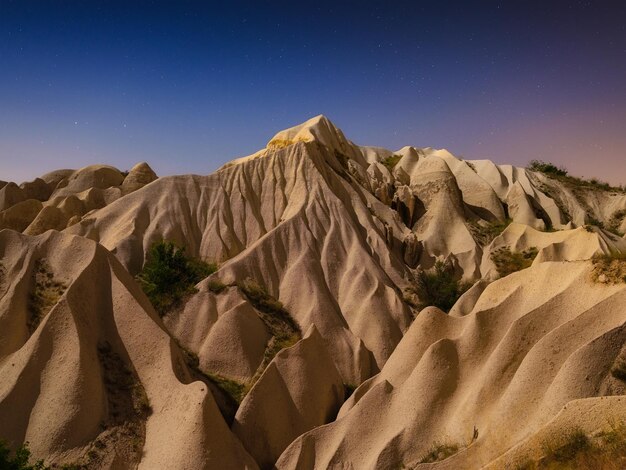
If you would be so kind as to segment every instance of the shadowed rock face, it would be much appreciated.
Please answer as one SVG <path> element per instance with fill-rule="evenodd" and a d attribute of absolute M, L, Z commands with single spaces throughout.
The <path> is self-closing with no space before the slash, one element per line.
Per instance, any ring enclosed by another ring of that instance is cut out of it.
<path fill-rule="evenodd" d="M 441 149 L 405 147 L 397 151 L 354 145 L 327 118 L 320 116 L 274 135 L 264 150 L 228 163 L 212 175 L 157 177 L 145 162 L 124 173 L 105 165 L 53 172 L 25 184 L 0 183 L 0 240 L 0 436 L 16 445 L 27 440 L 35 457 L 94 468 L 371 468 L 418 467 L 435 443 L 446 442 L 454 455 L 433 465 L 445 468 L 501 468 L 522 463 L 526 455 L 540 452 L 542 436 L 574 425 L 592 434 L 612 420 L 626 419 L 623 382 L 610 373 L 623 359 L 626 285 L 616 278 L 619 269 L 606 260 L 608 274 L 598 274 L 597 256 L 626 253 L 626 239 L 618 234 L 626 222 L 626 194 L 580 187 L 523 169 L 482 160 L 466 162 Z M 159 319 L 136 280 L 153 243 L 165 239 L 184 245 L 188 255 L 219 264 L 219 270 L 196 285 L 177 307 Z M 438 262 L 450 268 L 456 280 L 474 284 L 446 314 L 434 307 L 417 308 L 426 298 L 419 279 Z M 516 263 L 524 253 L 532 253 L 523 270 L 501 278 L 504 263 Z M 583 225 L 593 219 L 614 232 Z"/>

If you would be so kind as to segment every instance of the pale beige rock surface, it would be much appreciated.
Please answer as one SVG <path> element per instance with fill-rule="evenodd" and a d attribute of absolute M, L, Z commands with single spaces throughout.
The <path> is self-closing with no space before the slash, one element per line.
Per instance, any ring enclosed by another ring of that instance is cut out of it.
<path fill-rule="evenodd" d="M 5 230 L 0 233 L 0 251 L 3 267 L 0 307 L 0 414 L 3 437 L 14 442 L 29 441 L 33 455 L 51 462 L 68 463 L 93 461 L 96 467 L 129 468 L 239 468 L 257 468 L 254 462 L 229 430 L 205 384 L 192 381 L 181 356 L 138 286 L 113 256 L 97 244 L 79 237 L 52 232 L 38 237 L 30 237 Z M 52 299 L 46 286 L 52 279 L 65 287 L 44 312 L 29 300 L 29 293 Z M 127 403 L 131 394 L 140 396 L 151 409 L 149 416 L 137 415 Z M 42 281 L 35 274 L 43 262 L 47 274 Z M 37 312 L 40 317 L 34 325 L 33 317 Z"/>
<path fill-rule="evenodd" d="M 312 325 L 305 337 L 292 347 L 283 350 L 275 357 L 241 404 L 233 422 L 232 429 L 261 468 L 271 468 L 284 449 L 297 437 L 305 432 L 334 420 L 336 414 L 344 400 L 344 389 L 341 377 L 324 345 L 323 339 Z"/>
<path fill-rule="evenodd" d="M 593 273 L 592 258 L 608 256 L 617 260 L 626 253 L 626 193 L 484 160 L 464 161 L 441 149 L 407 147 L 397 150 L 355 145 L 323 115 L 276 134 L 260 152 L 231 161 L 213 174 L 157 177 L 146 163 L 137 164 L 127 175 L 107 165 L 52 172 L 30 183 L 0 185 L 0 226 L 25 232 L 0 231 L 0 424 L 0 436 L 15 445 L 28 440 L 35 456 L 54 463 L 83 462 L 91 450 L 98 450 L 90 468 L 273 468 L 289 469 L 425 467 L 419 462 L 436 441 L 458 444 L 455 455 L 427 467 L 456 468 L 513 468 L 529 457 L 540 458 L 545 437 L 575 425 L 592 434 L 612 420 L 625 420 L 624 383 L 610 372 L 626 358 L 624 326 L 626 319 L 626 282 Z M 219 264 L 219 270 L 188 291 L 180 305 L 159 319 L 133 276 L 140 272 L 153 243 L 166 239 L 184 246 L 188 255 Z M 450 266 L 456 278 L 473 285 L 446 314 L 432 306 L 419 311 L 418 277 L 440 260 Z M 500 279 L 493 256 L 505 249 L 513 253 L 537 250 L 531 267 Z M 297 332 L 290 348 L 277 352 L 271 314 L 287 317 Z M 252 281 L 273 306 L 264 310 L 241 287 Z M 153 411 L 149 415 L 136 412 L 144 393 Z M 344 392 L 359 386 L 343 405 Z M 121 380 L 126 393 L 111 386 Z"/>
<path fill-rule="evenodd" d="M 624 383 L 612 377 L 610 370 L 626 339 L 623 325 L 626 320 L 626 284 L 610 287 L 593 284 L 590 279 L 591 262 L 581 261 L 566 263 L 543 263 L 495 282 L 485 289 L 470 312 L 462 317 L 451 317 L 432 307 L 421 312 L 379 375 L 360 387 L 344 406 L 337 421 L 301 436 L 284 452 L 277 464 L 277 468 L 393 468 L 402 465 L 416 465 L 436 441 L 458 444 L 462 451 L 440 463 L 443 468 L 480 468 L 538 432 L 573 401 L 601 395 L 624 394 Z M 626 419 L 626 407 L 618 406 L 608 418 Z M 474 428 L 478 429 L 478 439 L 472 443 Z"/>

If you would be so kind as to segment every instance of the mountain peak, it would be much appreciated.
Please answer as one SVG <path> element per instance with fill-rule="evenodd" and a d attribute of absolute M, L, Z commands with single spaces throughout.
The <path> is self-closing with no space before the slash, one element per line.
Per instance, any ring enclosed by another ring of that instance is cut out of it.
<path fill-rule="evenodd" d="M 342 131 L 338 128 L 324 115 L 318 115 L 300 124 L 277 133 L 268 143 L 267 148 L 282 148 L 298 142 L 307 142 L 316 141 L 330 148 L 343 149 L 349 144 Z"/>

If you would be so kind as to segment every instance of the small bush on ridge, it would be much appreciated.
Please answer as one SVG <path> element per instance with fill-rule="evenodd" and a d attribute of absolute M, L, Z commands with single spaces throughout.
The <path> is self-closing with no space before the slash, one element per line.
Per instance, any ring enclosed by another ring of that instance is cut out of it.
<path fill-rule="evenodd" d="M 447 313 L 466 290 L 467 291 L 471 285 L 461 282 L 455 278 L 453 268 L 438 260 L 430 271 L 421 271 L 417 277 L 416 293 L 422 303 L 421 307 L 432 306 L 436 306 Z"/>
<path fill-rule="evenodd" d="M 216 271 L 218 266 L 195 259 L 190 258 L 186 256 L 184 247 L 179 247 L 170 241 L 161 241 L 154 244 L 148 253 L 147 260 L 142 271 L 137 277 L 138 281 L 160 316 L 164 316 L 169 311 L 178 305 L 184 296 L 195 291 L 195 284 Z"/>

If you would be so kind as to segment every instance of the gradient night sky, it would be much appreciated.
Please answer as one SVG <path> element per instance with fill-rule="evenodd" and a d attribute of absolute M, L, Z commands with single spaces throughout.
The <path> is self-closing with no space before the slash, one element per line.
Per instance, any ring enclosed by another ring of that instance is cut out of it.
<path fill-rule="evenodd" d="M 356 143 L 396 149 L 405 145 L 443 147 L 464 158 L 490 158 L 500 163 L 525 164 L 534 157 L 566 165 L 575 174 L 600 177 L 615 183 L 626 183 L 626 2 L 559 1 L 403 2 L 313 2 L 60 1 L 0 0 L 0 180 L 26 181 L 52 169 L 105 162 L 127 170 L 137 161 L 147 160 L 159 174 L 192 173 L 207 174 L 234 157 L 250 154 L 265 145 L 275 132 L 324 113 Z"/>

